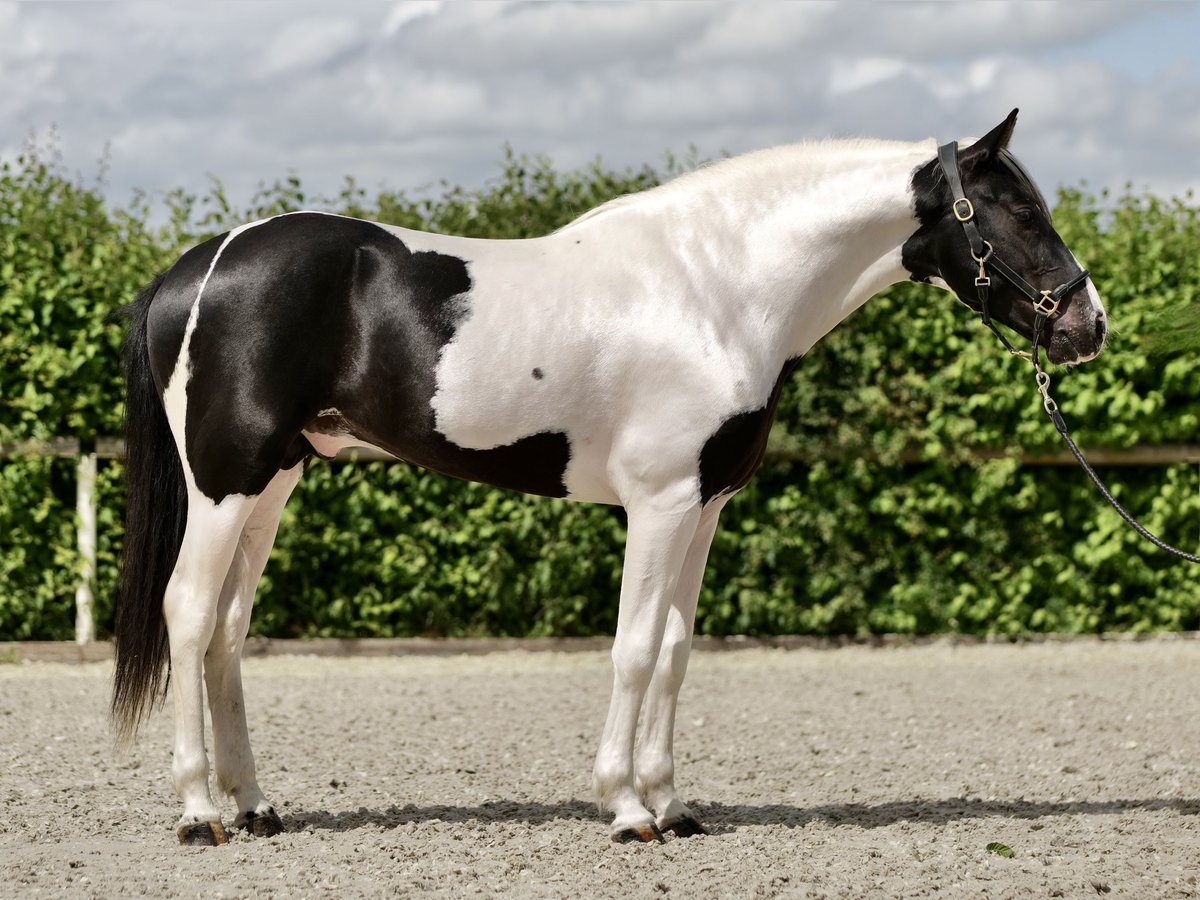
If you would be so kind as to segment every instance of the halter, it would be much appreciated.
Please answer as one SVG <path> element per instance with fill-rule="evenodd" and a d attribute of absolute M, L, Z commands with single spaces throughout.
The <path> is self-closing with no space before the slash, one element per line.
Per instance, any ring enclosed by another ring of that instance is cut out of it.
<path fill-rule="evenodd" d="M 1104 497 L 1125 521 L 1142 536 L 1161 549 L 1193 563 L 1200 563 L 1200 557 L 1169 545 L 1148 530 L 1120 505 L 1088 462 L 1072 437 L 1056 402 L 1050 394 L 1050 377 L 1040 363 L 1040 341 L 1045 323 L 1058 313 L 1062 299 L 1087 281 L 1090 273 L 1084 268 L 1072 279 L 1051 290 L 1037 290 L 995 254 L 993 245 L 981 236 L 975 222 L 975 208 L 965 194 L 958 165 L 956 141 L 938 147 L 938 162 L 951 191 L 953 215 L 962 225 L 970 246 L 970 254 L 979 267 L 975 283 L 983 323 L 995 334 L 1010 353 L 1030 360 L 1035 370 L 1035 377 L 1045 410 L 1073 455 Z M 988 303 L 991 280 L 987 273 L 988 264 L 1032 302 L 1035 313 L 1031 351 L 1019 351 L 998 329 L 991 318 Z M 1008 151 L 1001 149 L 996 157 L 1034 197 L 1040 209 L 1050 218 L 1049 206 L 1027 172 Z"/>
<path fill-rule="evenodd" d="M 1058 312 L 1062 299 L 1087 281 L 1089 271 L 1082 268 L 1075 277 L 1051 290 L 1038 290 L 996 255 L 992 244 L 981 236 L 975 222 L 975 208 L 963 189 L 957 156 L 957 143 L 953 141 L 938 147 L 938 162 L 951 191 L 953 215 L 962 225 L 970 247 L 970 255 L 978 265 L 978 274 L 975 280 L 982 321 L 995 334 L 1010 353 L 1031 358 L 1040 374 L 1039 346 L 1044 324 Z M 986 272 L 989 265 L 1032 302 L 1035 313 L 1032 346 L 1029 354 L 1020 351 L 1001 333 L 992 320 L 989 308 L 990 278 Z M 997 156 L 1021 184 L 1031 191 L 1040 209 L 1049 216 L 1049 208 L 1026 171 L 1015 158 L 1004 149 Z"/>

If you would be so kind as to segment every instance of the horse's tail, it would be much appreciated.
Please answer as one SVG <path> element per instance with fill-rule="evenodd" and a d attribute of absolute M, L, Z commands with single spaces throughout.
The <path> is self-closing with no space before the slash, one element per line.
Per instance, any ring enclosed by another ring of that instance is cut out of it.
<path fill-rule="evenodd" d="M 130 323 L 124 346 L 124 364 L 127 390 L 125 416 L 127 502 L 124 541 L 114 638 L 116 661 L 111 710 L 119 744 L 131 742 L 139 725 L 165 690 L 169 652 L 163 609 L 163 597 L 181 546 L 187 511 L 187 496 L 183 470 L 163 405 L 152 374 L 148 344 L 147 323 L 151 304 L 166 274 L 161 274 L 138 294 L 134 301 L 123 310 Z"/>

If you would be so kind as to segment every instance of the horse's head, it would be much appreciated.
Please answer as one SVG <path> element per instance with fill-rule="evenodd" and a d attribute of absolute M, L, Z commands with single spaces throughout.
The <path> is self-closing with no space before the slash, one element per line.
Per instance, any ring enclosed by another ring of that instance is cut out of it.
<path fill-rule="evenodd" d="M 1006 150 L 1016 122 L 1016 109 L 1005 121 L 979 140 L 957 151 L 951 144 L 913 174 L 912 187 L 919 228 L 903 246 L 903 262 L 913 279 L 945 287 L 984 318 L 997 320 L 1033 342 L 1039 307 L 1043 313 L 1039 343 L 1053 363 L 1068 364 L 1086 361 L 1100 353 L 1107 331 L 1105 312 L 1093 284 L 1053 227 L 1048 204 L 1025 171 Z"/>

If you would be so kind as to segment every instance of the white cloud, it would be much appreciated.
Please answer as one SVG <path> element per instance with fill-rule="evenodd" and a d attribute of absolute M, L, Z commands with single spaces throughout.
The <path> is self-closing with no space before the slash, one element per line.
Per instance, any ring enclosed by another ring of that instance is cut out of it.
<path fill-rule="evenodd" d="M 1196 185 L 1200 143 L 1200 75 L 1190 49 L 1149 69 L 1110 58 L 1127 28 L 1176 29 L 1200 21 L 1196 7 L 1118 3 L 856 4 L 828 3 L 493 3 L 255 2 L 195 5 L 133 3 L 16 5 L 0 1 L 0 147 L 16 148 L 24 135 L 57 122 L 68 164 L 86 172 L 111 140 L 111 192 L 120 200 L 133 188 L 203 187 L 207 171 L 220 175 L 237 195 L 294 167 L 312 190 L 331 192 L 347 172 L 369 185 L 411 189 L 440 179 L 474 185 L 494 173 L 501 143 L 509 139 L 518 150 L 553 153 L 560 166 L 580 164 L 600 154 L 612 165 L 651 163 L 695 143 L 703 156 L 824 135 L 870 135 L 909 139 L 982 134 L 1016 105 L 1022 109 L 1015 147 L 1043 183 Z"/>
<path fill-rule="evenodd" d="M 847 94 L 895 78 L 911 68 L 899 59 L 883 57 L 861 57 L 848 59 L 835 59 L 829 83 L 829 89 L 832 94 Z"/>
<path fill-rule="evenodd" d="M 268 76 L 304 68 L 309 69 L 321 67 L 357 42 L 359 38 L 359 28 L 354 21 L 347 19 L 320 17 L 291 22 L 275 35 L 266 47 L 261 62 L 254 67 L 258 74 Z"/>
<path fill-rule="evenodd" d="M 811 48 L 819 45 L 823 38 L 837 28 L 837 4 L 828 0 L 789 4 L 773 3 L 745 3 L 718 5 L 713 7 L 705 28 L 699 39 L 681 50 L 679 57 L 683 62 L 714 63 L 792 54 L 803 56 L 811 53 Z"/>
<path fill-rule="evenodd" d="M 395 35 L 398 31 L 409 23 L 428 15 L 432 15 L 438 12 L 443 4 L 439 0 L 406 0 L 396 3 L 386 20 L 383 27 L 383 33 L 389 37 Z"/>

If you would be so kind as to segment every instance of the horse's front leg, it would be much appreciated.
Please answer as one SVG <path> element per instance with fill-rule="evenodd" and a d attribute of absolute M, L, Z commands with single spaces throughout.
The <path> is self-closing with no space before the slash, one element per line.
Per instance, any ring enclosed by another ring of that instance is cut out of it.
<path fill-rule="evenodd" d="M 702 513 L 692 491 L 681 489 L 677 498 L 662 494 L 627 505 L 628 529 L 617 630 L 612 653 L 614 668 L 613 693 L 594 768 L 594 787 L 601 804 L 615 815 L 610 831 L 614 842 L 663 840 L 652 813 L 643 806 L 636 787 L 633 757 L 638 716 L 659 655 L 667 616 L 688 547 L 695 534 Z"/>
<path fill-rule="evenodd" d="M 643 726 L 636 761 L 637 785 L 647 804 L 657 814 L 657 828 L 683 837 L 707 833 L 689 808 L 678 799 L 674 783 L 673 738 L 677 699 L 685 677 L 690 653 L 697 604 L 709 552 L 721 509 L 727 499 L 723 497 L 706 506 L 687 552 L 667 617 L 662 643 L 654 673 L 647 695 Z"/>

